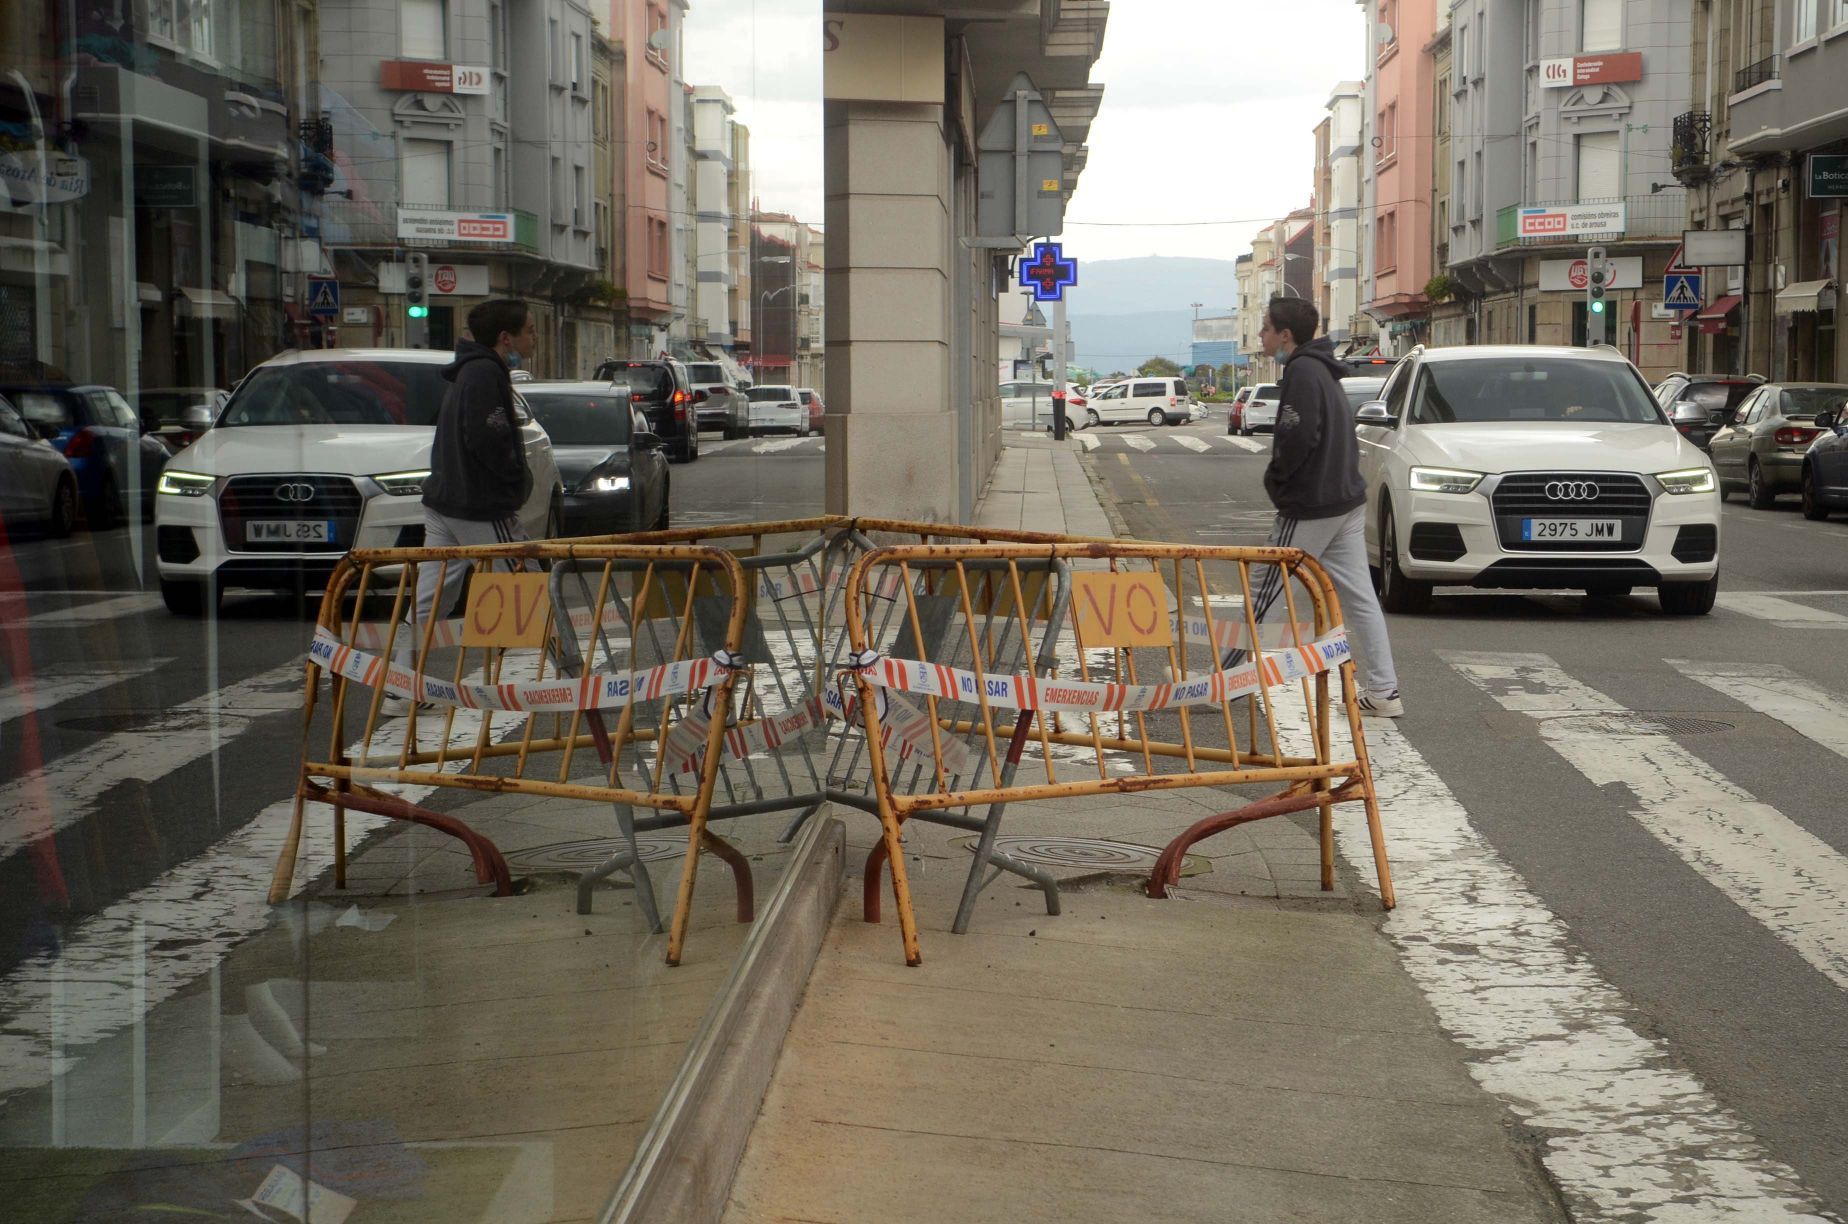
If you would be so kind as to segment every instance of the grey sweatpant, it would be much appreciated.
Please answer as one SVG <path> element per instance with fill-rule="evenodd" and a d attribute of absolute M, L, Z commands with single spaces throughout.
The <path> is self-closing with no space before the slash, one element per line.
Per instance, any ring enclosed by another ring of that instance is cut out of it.
<path fill-rule="evenodd" d="M 410 666 L 418 644 L 422 642 L 421 627 L 430 620 L 433 605 L 444 615 L 451 609 L 471 570 L 469 564 L 424 562 L 418 568 L 413 627 L 417 632 L 407 634 L 401 630 L 393 653 L 395 661 L 402 666 Z M 496 520 L 471 520 L 445 515 L 425 506 L 425 547 L 477 546 L 525 541 L 530 538 L 518 516 L 512 515 Z"/>
<path fill-rule="evenodd" d="M 1341 516 L 1302 520 L 1278 514 L 1267 542 L 1269 546 L 1298 548 L 1314 557 L 1328 573 L 1341 604 L 1343 620 L 1356 661 L 1360 688 L 1373 694 L 1391 694 L 1399 688 L 1384 617 L 1373 588 L 1364 537 L 1364 507 Z M 1281 567 L 1270 566 L 1253 593 L 1257 621 L 1264 623 L 1287 619 L 1288 603 L 1283 597 Z M 1242 659 L 1243 651 L 1233 651 L 1225 664 L 1233 667 Z M 1299 616 L 1308 617 L 1299 592 L 1297 598 Z"/>

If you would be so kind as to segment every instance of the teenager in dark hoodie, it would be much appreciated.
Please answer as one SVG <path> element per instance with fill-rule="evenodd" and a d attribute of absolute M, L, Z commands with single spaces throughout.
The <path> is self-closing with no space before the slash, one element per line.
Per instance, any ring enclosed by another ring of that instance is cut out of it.
<path fill-rule="evenodd" d="M 423 486 L 426 547 L 507 543 L 530 538 L 517 514 L 531 492 L 532 480 L 515 414 L 509 358 L 531 359 L 537 336 L 525 302 L 496 298 L 472 308 L 467 319 L 470 337 L 457 341 L 454 361 L 442 369 L 442 377 L 451 384 L 439 412 L 431 453 L 431 471 Z M 414 625 L 420 627 L 430 619 L 432 606 L 444 614 L 453 604 L 470 571 L 467 565 L 426 562 L 419 567 Z M 396 659 L 407 667 L 419 637 L 402 633 Z M 383 713 L 402 713 L 409 705 L 403 699 L 387 698 Z"/>
<path fill-rule="evenodd" d="M 1259 335 L 1265 354 L 1283 361 L 1278 414 L 1264 486 L 1278 513 L 1268 544 L 1301 549 L 1317 559 L 1334 583 L 1360 675 L 1359 704 L 1364 715 L 1398 718 L 1403 711 L 1384 618 L 1373 588 L 1364 537 L 1366 485 L 1360 474 L 1352 408 L 1338 382 L 1344 371 L 1327 337 L 1314 338 L 1320 320 L 1317 309 L 1306 300 L 1280 297 L 1270 301 Z M 1281 569 L 1271 567 L 1253 595 L 1258 621 L 1275 620 L 1288 612 L 1281 588 Z M 1234 652 L 1227 660 L 1231 666 L 1243 652 Z"/>

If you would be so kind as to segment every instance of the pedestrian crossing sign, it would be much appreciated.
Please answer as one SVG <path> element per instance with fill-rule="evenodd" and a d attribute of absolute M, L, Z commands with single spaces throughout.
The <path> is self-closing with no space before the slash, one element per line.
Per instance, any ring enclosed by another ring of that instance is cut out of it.
<path fill-rule="evenodd" d="M 1701 275 L 1697 273 L 1672 273 L 1665 277 L 1664 305 L 1672 310 L 1695 311 L 1700 309 L 1702 296 Z"/>
<path fill-rule="evenodd" d="M 308 310 L 311 315 L 332 317 L 338 315 L 340 310 L 339 281 L 329 278 L 316 278 L 310 280 L 308 294 Z"/>

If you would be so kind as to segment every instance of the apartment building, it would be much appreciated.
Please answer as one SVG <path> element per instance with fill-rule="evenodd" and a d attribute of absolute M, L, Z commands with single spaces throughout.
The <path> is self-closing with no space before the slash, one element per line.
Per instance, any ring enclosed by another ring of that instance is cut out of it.
<path fill-rule="evenodd" d="M 1454 286 L 1448 270 L 1450 261 L 1450 227 L 1455 202 L 1453 194 L 1454 176 L 1451 137 L 1454 102 L 1451 11 L 1448 4 L 1439 4 L 1437 30 L 1425 51 L 1431 60 L 1432 195 L 1430 242 L 1432 249 L 1433 277 L 1426 290 L 1431 302 L 1430 344 L 1440 346 L 1470 343 L 1472 315 Z"/>
<path fill-rule="evenodd" d="M 693 332 L 714 348 L 731 352 L 738 342 L 737 283 L 741 265 L 734 261 L 732 245 L 739 226 L 732 206 L 739 193 L 735 180 L 749 170 L 740 166 L 737 156 L 739 127 L 732 98 L 716 86 L 698 86 L 692 91 L 693 119 L 693 173 L 695 232 L 695 283 Z"/>
<path fill-rule="evenodd" d="M 1607 337 L 1649 374 L 1664 373 L 1682 362 L 1673 313 L 1663 305 L 1663 276 L 1687 218 L 1686 193 L 1670 172 L 1670 132 L 1689 95 L 1690 6 L 1683 0 L 1455 0 L 1451 7 L 1452 123 L 1448 148 L 1452 173 L 1447 276 L 1468 309 L 1470 334 L 1478 342 L 1583 343 L 1587 332 L 1582 260 L 1590 246 L 1603 246 L 1616 263 Z"/>
<path fill-rule="evenodd" d="M 1360 274 L 1362 214 L 1362 127 L 1364 83 L 1347 80 L 1338 84 L 1327 102 L 1328 115 L 1318 133 L 1318 182 L 1316 195 L 1315 284 L 1325 329 L 1341 351 L 1371 345 L 1373 330 L 1360 310 Z"/>
<path fill-rule="evenodd" d="M 1835 380 L 1848 370 L 1848 345 L 1836 318 L 1841 281 L 1840 238 L 1844 199 L 1848 199 L 1848 113 L 1842 110 L 1843 80 L 1848 78 L 1848 3 L 1843 0 L 1705 0 L 1693 6 L 1690 51 L 1692 86 L 1690 107 L 1674 119 L 1672 149 L 1674 177 L 1689 188 L 1689 228 L 1743 231 L 1746 264 L 1703 268 L 1701 309 L 1689 316 L 1682 340 L 1683 361 L 1689 369 L 1763 373 L 1770 377 Z"/>
<path fill-rule="evenodd" d="M 1372 285 L 1363 307 L 1379 326 L 1385 351 L 1399 353 L 1428 338 L 1430 304 L 1424 291 L 1431 275 L 1430 217 L 1431 197 L 1430 59 L 1422 52 L 1437 30 L 1436 0 L 1380 0 L 1368 10 L 1369 75 L 1373 88 L 1372 137 L 1365 151 L 1374 204 L 1371 215 Z"/>
<path fill-rule="evenodd" d="M 604 27 L 624 49 L 620 90 L 624 96 L 624 138 L 615 171 L 623 179 L 624 213 L 623 277 L 619 285 L 625 296 L 627 335 L 619 338 L 624 356 L 641 357 L 668 351 L 675 317 L 675 279 L 685 260 L 676 261 L 677 244 L 673 206 L 674 132 L 680 123 L 675 114 L 685 100 L 675 84 L 679 74 L 673 62 L 681 49 L 672 24 L 677 10 L 668 0 L 599 0 L 608 6 Z"/>

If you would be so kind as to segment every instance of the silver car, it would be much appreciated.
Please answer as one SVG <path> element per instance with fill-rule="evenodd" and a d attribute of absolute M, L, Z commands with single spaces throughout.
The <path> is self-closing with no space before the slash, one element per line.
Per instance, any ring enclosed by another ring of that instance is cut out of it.
<path fill-rule="evenodd" d="M 1816 383 L 1769 383 L 1758 388 L 1741 401 L 1710 441 L 1708 447 L 1719 481 L 1721 498 L 1733 492 L 1744 492 L 1753 508 L 1769 508 L 1779 494 L 1799 492 L 1804 455 L 1821 431 L 1815 424 L 1816 413 L 1826 410 L 1840 413 L 1848 396 L 1848 385 Z"/>

